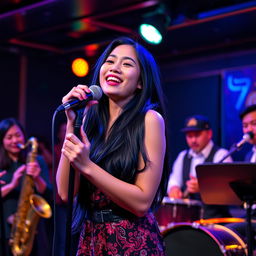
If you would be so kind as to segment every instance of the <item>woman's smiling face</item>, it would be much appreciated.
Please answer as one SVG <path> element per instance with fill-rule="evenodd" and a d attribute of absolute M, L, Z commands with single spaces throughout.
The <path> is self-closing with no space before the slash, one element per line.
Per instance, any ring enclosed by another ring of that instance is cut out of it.
<path fill-rule="evenodd" d="M 4 148 L 7 152 L 10 157 L 15 156 L 17 156 L 21 150 L 18 146 L 18 144 L 24 144 L 24 139 L 25 141 L 24 135 L 20 128 L 16 125 L 12 125 L 6 133 L 3 139 L 3 144 Z"/>
<path fill-rule="evenodd" d="M 100 72 L 100 84 L 104 93 L 114 101 L 123 101 L 127 102 L 133 97 L 135 92 L 137 88 L 141 89 L 142 87 L 140 79 L 140 67 L 138 59 L 134 48 L 130 45 L 120 45 L 113 49 L 113 50 L 107 58 L 105 62 L 101 67 Z"/>

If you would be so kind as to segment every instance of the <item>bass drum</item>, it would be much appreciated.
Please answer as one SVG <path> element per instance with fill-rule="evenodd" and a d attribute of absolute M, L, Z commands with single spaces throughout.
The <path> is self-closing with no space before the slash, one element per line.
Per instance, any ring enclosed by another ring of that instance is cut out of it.
<path fill-rule="evenodd" d="M 246 256 L 247 254 L 246 245 L 243 240 L 239 236 L 238 234 L 224 226 L 216 224 L 211 225 L 207 226 L 203 226 L 196 223 L 178 223 L 162 232 L 164 239 L 166 247 L 166 255 L 169 256 L 236 256 Z"/>

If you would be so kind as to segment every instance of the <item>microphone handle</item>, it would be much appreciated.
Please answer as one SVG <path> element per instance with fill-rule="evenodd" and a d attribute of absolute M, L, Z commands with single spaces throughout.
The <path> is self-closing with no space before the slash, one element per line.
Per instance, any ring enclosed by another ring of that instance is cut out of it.
<path fill-rule="evenodd" d="M 93 98 L 89 97 L 84 100 L 81 100 L 83 101 L 77 99 L 71 100 L 63 104 L 59 105 L 57 109 L 56 110 L 57 112 L 61 112 L 66 110 L 67 109 L 73 108 L 77 109 L 85 107 L 88 101 L 89 101 Z"/>

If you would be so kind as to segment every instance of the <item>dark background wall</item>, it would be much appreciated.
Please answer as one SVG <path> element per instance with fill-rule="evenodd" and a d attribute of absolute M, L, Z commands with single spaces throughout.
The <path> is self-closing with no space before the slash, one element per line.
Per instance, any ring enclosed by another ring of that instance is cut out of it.
<path fill-rule="evenodd" d="M 214 140 L 218 143 L 221 137 L 220 122 L 220 117 L 221 113 L 219 101 L 220 93 L 220 77 L 217 75 L 211 76 L 189 79 L 191 80 L 184 80 L 169 82 L 165 82 L 165 90 L 167 98 L 168 106 L 169 126 L 171 143 L 170 150 L 171 150 L 170 154 L 172 158 L 177 155 L 180 150 L 185 148 L 186 146 L 184 135 L 180 130 L 184 125 L 184 119 L 189 116 L 196 114 L 200 114 L 208 116 L 210 119 L 214 133 Z"/>
<path fill-rule="evenodd" d="M 1 119 L 10 116 L 17 116 L 18 114 L 18 110 L 19 88 L 19 56 L 12 54 L 3 54 L 3 52 L 0 56 L 1 77 L 0 81 L 1 87 L 0 100 L 1 114 Z"/>
<path fill-rule="evenodd" d="M 62 97 L 74 86 L 80 83 L 87 84 L 87 78 L 80 78 L 75 76 L 72 72 L 70 67 L 72 58 L 65 56 L 48 55 L 44 56 L 29 55 L 25 56 L 26 60 L 25 64 L 21 64 L 21 58 L 25 58 L 23 54 L 7 53 L 0 57 L 1 79 L 1 85 L 2 91 L 0 97 L 0 106 L 1 110 L 0 115 L 0 120 L 9 117 L 14 117 L 20 120 L 25 127 L 28 136 L 34 135 L 39 135 L 45 137 L 50 142 L 52 118 L 55 110 L 61 103 Z M 24 89 L 21 85 L 22 81 L 21 75 L 22 69 L 21 65 L 25 65 L 25 84 L 26 84 Z M 64 113 L 57 114 L 56 121 L 57 124 L 65 119 Z M 20 105 L 23 96 L 25 100 L 24 104 Z M 24 116 L 24 120 L 22 120 L 21 115 L 25 110 Z M 20 91 L 19 91 L 21 87 L 22 93 Z"/>

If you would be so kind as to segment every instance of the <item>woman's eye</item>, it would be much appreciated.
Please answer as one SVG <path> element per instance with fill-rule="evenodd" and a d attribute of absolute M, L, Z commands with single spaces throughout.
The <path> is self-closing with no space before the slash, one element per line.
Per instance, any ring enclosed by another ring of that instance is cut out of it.
<path fill-rule="evenodd" d="M 127 66 L 131 66 L 133 65 L 129 63 L 125 63 L 122 65 Z"/>
<path fill-rule="evenodd" d="M 111 64 L 115 62 L 112 60 L 106 60 L 106 63 L 111 63 Z"/>

